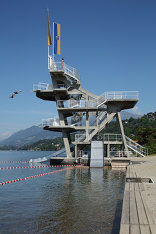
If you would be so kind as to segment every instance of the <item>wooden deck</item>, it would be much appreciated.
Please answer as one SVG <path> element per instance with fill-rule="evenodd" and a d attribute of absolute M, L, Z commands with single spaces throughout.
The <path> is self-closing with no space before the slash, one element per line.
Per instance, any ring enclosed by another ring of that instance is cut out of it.
<path fill-rule="evenodd" d="M 142 192 L 145 190 L 144 183 L 132 182 L 126 182 L 125 185 L 124 197 L 122 210 L 122 214 L 120 228 L 120 234 L 155 234 L 156 232 L 156 225 L 154 220 L 147 206 L 146 201 L 146 196 L 145 198 Z M 138 178 L 137 175 L 136 170 L 134 165 L 129 165 L 127 168 L 126 178 Z"/>

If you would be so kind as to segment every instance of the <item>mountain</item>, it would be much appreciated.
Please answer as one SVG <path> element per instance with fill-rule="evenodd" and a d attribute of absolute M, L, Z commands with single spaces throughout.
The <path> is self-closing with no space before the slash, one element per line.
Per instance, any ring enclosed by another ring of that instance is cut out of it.
<path fill-rule="evenodd" d="M 121 119 L 124 120 L 132 118 L 137 119 L 141 118 L 142 116 L 141 115 L 130 113 L 132 112 L 121 111 Z"/>
<path fill-rule="evenodd" d="M 0 142 L 0 146 L 11 146 L 20 147 L 25 145 L 32 144 L 38 141 L 46 139 L 53 139 L 61 136 L 61 133 L 56 132 L 46 131 L 41 128 L 37 126 L 32 126 L 32 127 L 22 130 L 19 131 L 15 133 L 8 138 Z M 140 118 L 141 116 L 133 114 L 129 112 L 123 111 L 121 111 L 121 116 L 122 120 L 133 118 L 136 119 Z"/>
<path fill-rule="evenodd" d="M 57 132 L 46 131 L 41 128 L 37 126 L 32 126 L 32 127 L 22 130 L 19 131 L 8 138 L 0 142 L 0 146 L 13 146 L 20 147 L 24 145 L 31 144 L 40 140 L 47 139 L 51 139 L 62 136 L 61 135 L 61 134 Z"/>

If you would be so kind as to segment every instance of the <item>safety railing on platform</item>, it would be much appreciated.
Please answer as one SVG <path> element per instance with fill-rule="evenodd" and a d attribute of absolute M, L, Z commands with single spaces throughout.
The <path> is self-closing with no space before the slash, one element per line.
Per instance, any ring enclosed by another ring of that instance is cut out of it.
<path fill-rule="evenodd" d="M 113 143 L 118 142 L 122 142 L 122 138 L 121 134 L 98 134 L 94 136 L 93 140 L 96 141 L 111 142 L 115 142 Z M 83 134 L 75 134 L 75 142 L 78 143 L 83 141 L 86 137 L 86 133 L 81 133 Z"/>
<path fill-rule="evenodd" d="M 97 106 L 96 102 L 83 100 L 75 100 L 69 99 L 71 100 L 58 100 L 57 103 L 57 107 L 60 108 L 86 108 L 86 107 L 90 108 L 95 107 Z"/>
<path fill-rule="evenodd" d="M 109 152 L 109 156 L 110 158 L 115 157 L 123 157 L 129 155 L 131 156 L 132 152 L 131 151 L 127 151 L 115 150 L 116 151 L 112 150 Z"/>
<path fill-rule="evenodd" d="M 129 137 L 125 136 L 126 138 L 126 142 L 129 149 L 128 153 L 128 155 L 130 155 L 134 154 L 143 156 L 143 157 L 148 155 L 148 149 L 145 147 L 140 145 L 131 139 Z M 102 141 L 106 143 L 107 142 L 109 143 L 114 142 L 119 143 L 123 141 L 122 139 L 122 135 L 120 134 L 96 134 L 98 135 L 94 136 L 93 140 L 98 141 Z M 76 134 L 75 137 L 75 141 L 77 144 L 83 142 L 86 138 L 86 133 L 81 133 L 83 134 Z M 121 157 L 125 155 L 127 155 L 126 152 L 127 151 L 111 151 L 110 154 L 110 156 L 116 156 Z"/>
<path fill-rule="evenodd" d="M 97 101 L 98 105 L 99 105 L 106 102 L 106 101 L 111 100 L 138 100 L 139 98 L 139 92 L 137 91 L 115 91 L 113 92 L 106 92 L 101 95 Z"/>
<path fill-rule="evenodd" d="M 33 87 L 33 91 L 42 90 L 52 90 L 53 88 L 52 84 L 43 83 L 39 82 L 38 84 L 34 84 Z"/>
<path fill-rule="evenodd" d="M 73 99 L 66 101 L 68 100 L 58 100 L 57 103 L 58 108 L 77 108 L 90 107 L 88 108 L 95 107 L 102 107 L 106 108 L 105 102 L 112 100 L 138 100 L 138 92 L 136 91 L 120 91 L 118 92 L 109 92 L 105 93 L 99 98 L 95 101 L 79 100 L 71 100 Z"/>
<path fill-rule="evenodd" d="M 49 58 L 49 65 L 48 65 L 50 72 L 61 72 L 61 71 L 63 72 L 70 77 L 75 79 L 76 80 L 80 81 L 80 75 L 76 69 L 64 63 L 60 62 L 54 62 L 51 56 Z"/>
<path fill-rule="evenodd" d="M 122 135 L 120 134 L 104 134 L 103 137 L 103 141 L 104 141 L 107 142 L 105 141 L 112 142 L 121 142 L 122 140 Z"/>
<path fill-rule="evenodd" d="M 59 119 L 55 118 L 49 118 L 45 119 L 42 119 L 42 122 L 41 127 L 50 126 L 56 126 L 54 127 L 59 126 L 60 126 L 60 124 Z"/>

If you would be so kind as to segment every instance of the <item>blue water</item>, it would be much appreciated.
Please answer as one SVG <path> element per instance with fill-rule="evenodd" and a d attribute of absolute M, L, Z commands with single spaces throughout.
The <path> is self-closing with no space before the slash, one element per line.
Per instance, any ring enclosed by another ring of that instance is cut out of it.
<path fill-rule="evenodd" d="M 48 175 L 1 186 L 0 187 L 0 233 L 84 233 L 119 233 L 122 203 L 125 177 L 125 171 L 119 170 L 113 170 L 109 168 L 99 169 L 95 168 L 81 168 L 77 169 L 71 169 Z M 19 166 L 28 166 L 28 163 L 2 163 L 2 161 L 26 161 L 32 158 L 36 158 L 49 155 L 49 152 L 7 151 L 0 151 L 0 167 Z M 0 183 L 3 182 L 15 179 L 24 178 L 28 176 L 60 170 L 62 168 L 52 168 L 48 168 L 26 169 L 0 170 Z"/>

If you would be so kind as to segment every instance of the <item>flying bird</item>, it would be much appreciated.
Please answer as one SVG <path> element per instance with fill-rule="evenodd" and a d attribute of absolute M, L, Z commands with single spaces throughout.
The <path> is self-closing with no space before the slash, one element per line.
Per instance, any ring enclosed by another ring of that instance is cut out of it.
<path fill-rule="evenodd" d="M 11 96 L 10 97 L 10 98 L 14 98 L 15 95 L 21 93 L 19 92 L 23 92 L 21 90 L 13 92 Z"/>

